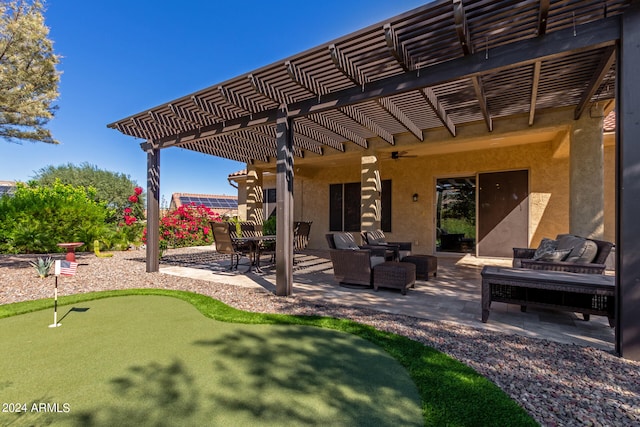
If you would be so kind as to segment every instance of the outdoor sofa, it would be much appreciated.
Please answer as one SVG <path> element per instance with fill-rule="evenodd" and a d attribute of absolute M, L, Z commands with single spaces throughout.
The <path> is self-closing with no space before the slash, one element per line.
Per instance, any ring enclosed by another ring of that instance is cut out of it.
<path fill-rule="evenodd" d="M 559 234 L 555 240 L 543 238 L 538 248 L 513 248 L 513 259 L 512 266 L 518 268 L 591 274 L 603 274 L 606 267 L 605 263 L 614 245 L 610 242 L 586 238 L 570 234 Z"/>

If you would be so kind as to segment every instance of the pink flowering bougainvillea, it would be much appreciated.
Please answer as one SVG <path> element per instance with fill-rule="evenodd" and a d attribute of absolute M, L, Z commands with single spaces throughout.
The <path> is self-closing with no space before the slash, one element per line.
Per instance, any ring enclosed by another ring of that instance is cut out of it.
<path fill-rule="evenodd" d="M 139 245 L 143 239 L 144 217 L 144 209 L 143 204 L 139 196 L 142 194 L 143 190 L 141 187 L 134 187 L 134 193 L 127 200 L 131 203 L 123 209 L 122 219 L 119 224 L 119 229 L 128 244 Z"/>
<path fill-rule="evenodd" d="M 168 212 L 165 216 L 160 219 L 159 242 L 161 250 L 170 247 L 183 247 L 192 246 L 209 245 L 213 243 L 213 237 L 210 226 L 211 221 L 218 222 L 222 221 L 220 215 L 203 205 L 196 205 L 192 203 L 187 205 L 183 205 L 174 210 Z M 143 240 L 146 244 L 147 231 L 145 227 L 143 234 Z"/>

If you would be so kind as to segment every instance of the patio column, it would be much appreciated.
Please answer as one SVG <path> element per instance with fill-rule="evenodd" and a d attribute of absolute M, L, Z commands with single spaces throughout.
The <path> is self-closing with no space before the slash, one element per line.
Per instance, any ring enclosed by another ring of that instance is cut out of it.
<path fill-rule="evenodd" d="M 293 154 L 293 135 L 292 120 L 288 116 L 288 111 L 286 105 L 281 105 L 278 112 L 276 125 L 277 145 L 276 182 L 276 290 L 277 296 L 288 296 L 292 294 L 293 274 L 293 194 L 294 174 L 293 167 L 294 163 Z"/>
<path fill-rule="evenodd" d="M 361 161 L 361 231 L 373 231 L 381 229 L 381 184 L 378 160 L 376 156 L 362 156 Z"/>
<path fill-rule="evenodd" d="M 156 148 L 152 148 L 147 151 L 147 231 L 146 254 L 146 272 L 159 272 L 159 244 L 160 188 L 160 149 Z"/>
<path fill-rule="evenodd" d="M 569 215 L 569 232 L 581 236 L 600 239 L 604 236 L 604 166 L 603 135 L 604 106 L 600 104 L 593 104 L 590 109 L 585 111 L 573 125 L 570 140 L 570 186 Z"/>
<path fill-rule="evenodd" d="M 257 224 L 263 224 L 263 176 L 261 171 L 258 171 L 254 166 L 248 166 L 247 170 L 246 191 L 247 196 L 246 205 L 246 219 Z"/>
<path fill-rule="evenodd" d="M 640 135 L 640 80 L 637 73 L 640 68 L 640 3 L 634 2 L 622 16 L 622 31 L 617 62 L 618 75 L 617 134 L 617 164 L 616 237 L 616 276 L 617 282 L 616 305 L 616 351 L 624 358 L 640 361 L 640 317 L 638 313 L 640 306 L 640 223 L 638 216 L 640 209 Z"/>

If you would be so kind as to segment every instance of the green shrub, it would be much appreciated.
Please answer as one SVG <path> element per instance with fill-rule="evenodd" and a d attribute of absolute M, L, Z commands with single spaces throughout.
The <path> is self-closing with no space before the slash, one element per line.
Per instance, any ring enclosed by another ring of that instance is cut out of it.
<path fill-rule="evenodd" d="M 441 220 L 442 228 L 450 234 L 464 234 L 465 237 L 470 238 L 475 238 L 476 233 L 476 229 L 475 225 L 466 219 L 454 218 L 447 218 Z"/>
<path fill-rule="evenodd" d="M 13 195 L 0 198 L 0 253 L 49 253 L 64 251 L 55 244 L 62 242 L 93 242 L 106 232 L 105 220 L 108 213 L 107 205 L 95 201 L 95 190 L 65 185 L 57 181 L 50 185 L 40 185 L 34 182 L 27 184 L 18 184 Z"/>

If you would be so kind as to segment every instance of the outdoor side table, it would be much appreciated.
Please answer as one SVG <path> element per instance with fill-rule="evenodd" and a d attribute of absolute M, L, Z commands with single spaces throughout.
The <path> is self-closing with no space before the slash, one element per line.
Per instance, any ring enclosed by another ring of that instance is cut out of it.
<path fill-rule="evenodd" d="M 76 261 L 75 253 L 75 249 L 85 244 L 83 243 L 85 242 L 71 242 L 67 243 L 58 243 L 57 246 L 64 248 L 67 250 L 65 258 L 67 261 L 74 262 Z"/>

